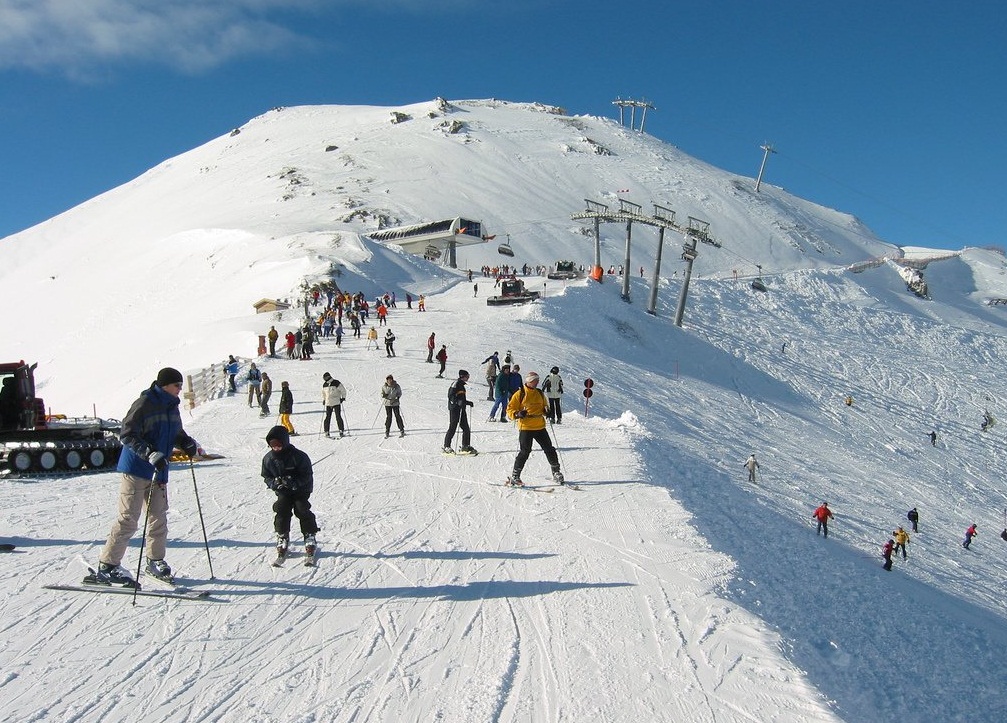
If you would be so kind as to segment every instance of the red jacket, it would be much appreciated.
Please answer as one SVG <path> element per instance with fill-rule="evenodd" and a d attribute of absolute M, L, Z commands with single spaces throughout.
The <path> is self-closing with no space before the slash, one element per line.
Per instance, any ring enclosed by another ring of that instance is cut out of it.
<path fill-rule="evenodd" d="M 821 522 L 827 522 L 828 519 L 833 517 L 832 511 L 825 505 L 821 505 L 813 512 L 813 517 Z"/>
<path fill-rule="evenodd" d="M 885 558 L 887 558 L 891 556 L 894 547 L 893 542 L 890 540 L 886 542 L 882 549 L 882 553 Z"/>

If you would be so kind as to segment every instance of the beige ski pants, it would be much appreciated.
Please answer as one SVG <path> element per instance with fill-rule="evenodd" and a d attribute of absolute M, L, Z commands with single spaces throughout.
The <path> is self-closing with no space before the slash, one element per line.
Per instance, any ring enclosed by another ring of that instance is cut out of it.
<path fill-rule="evenodd" d="M 149 501 L 145 556 L 154 560 L 164 559 L 166 547 L 168 500 L 166 486 L 152 482 L 151 480 L 123 473 L 119 494 L 118 515 L 112 527 L 100 557 L 98 561 L 114 565 L 120 565 L 131 538 L 141 524 L 141 514 L 145 502 Z"/>

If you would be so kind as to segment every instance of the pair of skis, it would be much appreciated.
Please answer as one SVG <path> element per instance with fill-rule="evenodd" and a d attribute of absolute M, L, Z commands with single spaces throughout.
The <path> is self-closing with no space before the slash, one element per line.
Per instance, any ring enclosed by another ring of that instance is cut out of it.
<path fill-rule="evenodd" d="M 303 558 L 303 566 L 311 568 L 317 567 L 317 560 L 319 553 L 317 545 L 310 554 L 306 551 Z M 284 567 L 285 562 L 290 556 L 289 551 L 283 551 L 277 550 L 277 555 L 275 560 L 271 563 L 272 567 Z"/>
<path fill-rule="evenodd" d="M 200 590 L 174 584 L 173 580 L 165 579 L 150 575 L 145 575 L 144 579 L 156 581 L 156 584 L 167 586 L 162 589 L 149 589 L 137 588 L 135 582 L 131 580 L 131 584 L 121 585 L 101 582 L 94 569 L 88 568 L 89 573 L 79 585 L 52 584 L 42 586 L 46 589 L 65 591 L 152 597 L 187 600 L 218 601 L 222 600 L 211 597 L 212 592 L 208 590 Z"/>

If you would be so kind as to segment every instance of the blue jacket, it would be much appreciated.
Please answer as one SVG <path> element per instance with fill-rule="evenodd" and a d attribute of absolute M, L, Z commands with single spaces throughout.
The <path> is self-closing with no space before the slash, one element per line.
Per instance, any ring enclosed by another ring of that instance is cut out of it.
<path fill-rule="evenodd" d="M 123 447 L 117 467 L 118 471 L 147 479 L 154 478 L 154 468 L 147 459 L 152 452 L 158 451 L 170 458 L 176 445 L 181 447 L 194 441 L 184 431 L 179 410 L 180 399 L 152 383 L 150 388 L 144 391 L 131 407 L 123 420 L 120 437 Z M 156 478 L 156 482 L 167 482 L 168 472 L 166 467 Z"/>

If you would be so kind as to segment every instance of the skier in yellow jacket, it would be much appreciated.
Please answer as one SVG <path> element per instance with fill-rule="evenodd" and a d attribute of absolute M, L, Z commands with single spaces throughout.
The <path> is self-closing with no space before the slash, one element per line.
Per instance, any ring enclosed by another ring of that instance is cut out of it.
<path fill-rule="evenodd" d="M 560 485 L 565 484 L 557 453 L 546 428 L 546 415 L 548 408 L 548 401 L 542 391 L 538 389 L 539 377 L 535 371 L 529 371 L 524 378 L 524 385 L 512 395 L 507 406 L 507 415 L 517 422 L 519 433 L 519 451 L 515 459 L 512 474 L 505 484 L 513 486 L 523 486 L 521 476 L 525 463 L 530 455 L 533 441 L 537 442 L 543 450 L 551 467 L 553 478 Z"/>

